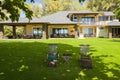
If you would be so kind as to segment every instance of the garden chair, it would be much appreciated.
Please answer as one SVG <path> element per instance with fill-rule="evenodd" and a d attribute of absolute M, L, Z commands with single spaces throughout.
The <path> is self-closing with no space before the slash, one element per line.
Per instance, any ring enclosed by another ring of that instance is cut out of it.
<path fill-rule="evenodd" d="M 58 62 L 58 55 L 55 51 L 54 53 L 49 53 L 47 57 L 48 65 L 48 67 L 56 67 Z"/>
<path fill-rule="evenodd" d="M 56 67 L 58 62 L 58 55 L 59 57 L 57 49 L 57 44 L 50 44 L 48 45 L 49 47 L 49 51 L 47 55 L 47 63 L 48 67 Z"/>
<path fill-rule="evenodd" d="M 89 69 L 92 68 L 92 60 L 91 53 L 89 53 L 89 45 L 87 43 L 86 45 L 82 44 L 80 46 L 80 62 L 82 67 L 85 68 Z"/>

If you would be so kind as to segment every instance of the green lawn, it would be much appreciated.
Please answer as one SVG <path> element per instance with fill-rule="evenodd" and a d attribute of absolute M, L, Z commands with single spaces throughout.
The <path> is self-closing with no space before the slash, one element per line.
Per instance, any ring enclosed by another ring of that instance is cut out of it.
<path fill-rule="evenodd" d="M 87 39 L 58 39 L 38 40 L 0 40 L 0 80 L 120 80 L 120 39 L 116 39 L 98 38 L 89 38 Z M 93 63 L 93 69 L 86 70 L 86 69 L 81 68 L 79 60 L 79 52 L 80 54 L 79 44 L 90 44 L 90 52 L 94 54 L 92 55 Z M 48 52 L 48 44 L 50 43 L 57 43 L 58 45 L 59 59 L 59 63 L 57 67 L 53 68 L 47 67 L 46 62 L 46 56 Z M 61 56 L 64 53 L 71 53 L 72 55 L 72 59 L 70 60 L 70 64 L 65 64 L 64 61 Z"/>

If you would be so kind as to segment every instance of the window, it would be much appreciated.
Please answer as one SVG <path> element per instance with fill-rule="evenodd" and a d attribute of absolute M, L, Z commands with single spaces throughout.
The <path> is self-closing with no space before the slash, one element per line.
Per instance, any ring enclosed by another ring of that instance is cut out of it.
<path fill-rule="evenodd" d="M 105 16 L 105 20 L 108 21 L 109 21 L 109 16 Z"/>
<path fill-rule="evenodd" d="M 114 16 L 110 16 L 110 20 L 111 22 L 114 18 Z"/>
<path fill-rule="evenodd" d="M 104 21 L 104 17 L 103 16 L 99 16 L 98 20 L 99 18 L 99 21 Z"/>
<path fill-rule="evenodd" d="M 53 34 L 68 34 L 68 29 L 66 28 L 53 28 Z"/>
<path fill-rule="evenodd" d="M 34 37 L 38 36 L 42 36 L 42 29 L 40 28 L 33 28 L 33 35 Z"/>
<path fill-rule="evenodd" d="M 73 20 L 74 22 L 78 22 L 78 18 L 75 16 L 74 15 Z"/>
<path fill-rule="evenodd" d="M 84 34 L 93 34 L 93 28 L 84 28 Z"/>
<path fill-rule="evenodd" d="M 82 17 L 81 20 L 83 22 L 95 22 L 95 18 L 93 17 Z"/>
<path fill-rule="evenodd" d="M 85 37 L 89 37 L 93 35 L 93 28 L 84 28 L 84 35 Z"/>

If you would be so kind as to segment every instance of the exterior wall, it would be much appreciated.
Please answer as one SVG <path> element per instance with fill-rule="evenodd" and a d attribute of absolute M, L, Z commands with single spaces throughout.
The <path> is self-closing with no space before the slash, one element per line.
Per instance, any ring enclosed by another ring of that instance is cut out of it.
<path fill-rule="evenodd" d="M 75 32 L 74 25 L 68 25 L 70 24 L 66 25 L 61 25 L 57 24 L 59 25 L 48 25 L 48 36 L 50 37 L 52 33 L 52 28 L 68 28 L 68 32 L 69 30 L 68 34 L 73 35 L 71 34 L 75 34 Z M 71 32 L 72 31 L 74 32 Z"/>
<path fill-rule="evenodd" d="M 27 24 L 25 29 L 26 31 L 25 30 L 26 35 L 31 35 L 32 37 L 33 33 L 33 28 L 42 28 L 42 24 Z"/>
<path fill-rule="evenodd" d="M 93 28 L 93 37 L 108 37 L 108 27 L 104 27 L 103 29 L 98 28 L 100 27 L 92 26 L 79 26 L 78 29 L 80 33 L 79 34 L 79 38 L 84 37 L 84 33 L 83 35 L 84 31 L 84 28 Z M 56 24 L 58 25 L 48 25 L 48 37 L 50 37 L 52 33 L 52 28 L 68 28 L 69 33 L 67 34 L 71 35 L 75 34 L 75 32 L 74 25 L 68 25 L 70 24 L 66 25 L 62 25 Z M 42 24 L 29 24 L 27 25 L 26 25 L 25 29 L 26 35 L 27 35 L 33 36 L 33 28 L 37 27 L 38 29 L 38 27 L 41 28 L 42 28 Z"/>
<path fill-rule="evenodd" d="M 84 28 L 93 28 L 93 37 L 109 37 L 108 34 L 108 27 L 103 27 L 103 29 L 100 29 L 100 27 L 92 26 L 80 26 L 79 24 L 78 28 L 79 32 L 79 38 L 85 37 L 84 36 Z M 52 28 L 68 28 L 68 32 L 69 30 L 68 34 L 71 35 L 75 35 L 75 30 L 74 26 L 76 25 L 68 25 L 70 24 L 66 25 L 62 25 L 56 24 L 58 25 L 48 25 L 48 37 L 50 37 L 52 33 Z M 33 35 L 33 28 L 36 28 L 34 27 L 38 28 L 42 28 L 42 24 L 27 24 L 25 28 L 26 35 L 34 36 Z"/>
<path fill-rule="evenodd" d="M 68 25 L 70 24 L 66 25 L 65 24 L 61 25 L 57 24 L 58 25 L 48 25 L 48 38 L 49 36 L 49 39 L 52 34 L 52 28 L 68 28 L 68 34 L 71 35 L 75 35 L 75 30 L 74 26 L 76 25 Z M 42 28 L 42 24 L 29 24 L 27 25 L 26 25 L 25 29 L 26 35 L 34 36 L 33 35 L 33 28 L 37 27 L 38 29 L 38 27 L 41 28 Z M 83 32 L 84 34 L 84 28 L 93 28 L 93 37 L 97 36 L 96 35 L 96 27 L 94 26 L 80 26 L 79 24 L 78 28 L 79 32 L 79 38 L 82 37 L 84 37 Z"/>
<path fill-rule="evenodd" d="M 103 29 L 100 29 L 100 27 L 97 27 L 97 30 L 96 37 L 108 37 L 108 27 L 103 27 Z"/>

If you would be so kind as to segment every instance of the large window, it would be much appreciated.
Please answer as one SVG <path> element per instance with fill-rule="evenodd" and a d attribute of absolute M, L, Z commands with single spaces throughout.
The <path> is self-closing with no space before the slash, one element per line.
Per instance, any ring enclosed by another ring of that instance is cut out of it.
<path fill-rule="evenodd" d="M 112 28 L 112 37 L 116 38 L 120 38 L 120 28 Z"/>
<path fill-rule="evenodd" d="M 66 28 L 53 28 L 53 34 L 68 34 L 68 29 Z"/>
<path fill-rule="evenodd" d="M 86 23 L 87 22 L 95 22 L 95 18 L 93 17 L 83 17 L 82 16 L 81 21 Z"/>
<path fill-rule="evenodd" d="M 39 36 L 39 37 L 42 36 L 42 29 L 40 28 L 33 28 L 33 35 L 34 37 Z"/>
<path fill-rule="evenodd" d="M 99 21 L 112 21 L 114 18 L 114 16 L 99 16 L 98 20 L 99 18 Z"/>
<path fill-rule="evenodd" d="M 99 16 L 98 20 L 100 21 L 104 21 L 105 19 L 105 17 L 103 16 Z"/>
<path fill-rule="evenodd" d="M 84 28 L 84 36 L 87 37 L 91 37 L 93 34 L 93 28 Z"/>

